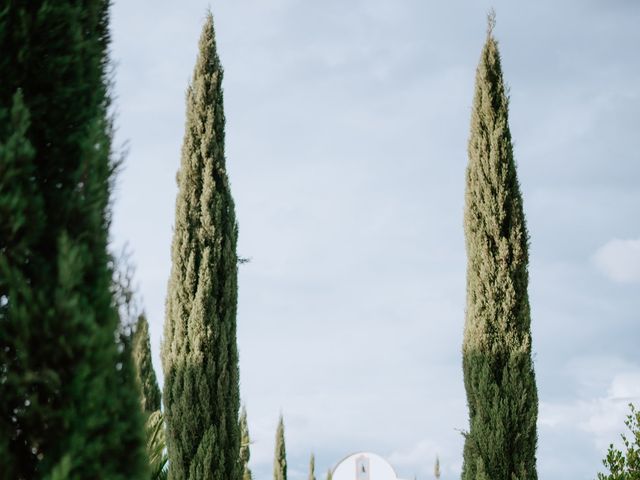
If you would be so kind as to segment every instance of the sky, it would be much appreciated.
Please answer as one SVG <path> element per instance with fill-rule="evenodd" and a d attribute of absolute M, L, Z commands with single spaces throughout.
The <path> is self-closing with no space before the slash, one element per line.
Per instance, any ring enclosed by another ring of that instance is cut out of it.
<path fill-rule="evenodd" d="M 507 1 L 355 0 L 267 0 L 167 1 L 115 0 L 112 10 L 112 52 L 118 148 L 128 153 L 114 193 L 112 248 L 128 244 L 149 322 L 156 371 L 161 375 L 159 358 L 181 144 L 184 130 L 185 93 L 196 58 L 198 37 L 209 5 L 214 15 L 219 54 L 224 68 L 227 164 L 239 223 L 239 255 L 251 261 L 240 266 L 238 326 L 242 398 L 247 407 L 251 437 L 251 464 L 256 480 L 270 479 L 278 414 L 284 414 L 290 480 L 306 479 L 309 454 L 315 453 L 318 473 L 326 470 L 352 451 L 373 451 L 388 459 L 402 478 L 432 479 L 435 457 L 439 454 L 443 480 L 460 478 L 463 437 L 468 421 L 461 365 L 466 259 L 462 223 L 467 143 L 476 64 L 485 38 L 487 10 L 495 6 L 504 74 L 510 89 L 510 123 L 530 236 L 530 288 L 534 357 L 540 405 L 538 424 L 538 471 L 545 480 L 594 479 L 610 442 L 618 441 L 629 402 L 640 403 L 640 357 L 637 346 L 640 331 L 640 222 L 640 58 L 640 3 L 630 0 Z"/>

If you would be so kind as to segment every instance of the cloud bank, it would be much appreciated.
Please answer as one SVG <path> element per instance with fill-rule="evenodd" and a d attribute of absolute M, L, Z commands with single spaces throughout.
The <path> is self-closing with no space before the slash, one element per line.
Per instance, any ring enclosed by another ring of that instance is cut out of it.
<path fill-rule="evenodd" d="M 627 240 L 615 239 L 611 240 L 597 250 L 593 258 L 596 265 L 607 277 L 616 282 L 621 283 L 635 283 L 640 282 L 640 238 Z"/>

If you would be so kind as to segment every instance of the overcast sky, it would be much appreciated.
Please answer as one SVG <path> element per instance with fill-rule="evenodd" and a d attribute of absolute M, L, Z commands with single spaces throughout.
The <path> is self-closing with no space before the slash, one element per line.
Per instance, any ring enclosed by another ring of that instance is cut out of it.
<path fill-rule="evenodd" d="M 247 407 L 253 443 L 251 463 L 257 480 L 270 479 L 277 414 L 284 413 L 290 479 L 305 479 L 309 453 L 315 452 L 321 473 L 352 451 L 371 450 L 387 458 L 403 478 L 431 479 L 436 453 L 440 456 L 444 480 L 459 478 L 467 416 L 460 357 L 464 317 L 466 260 L 462 222 L 466 152 L 475 70 L 486 32 L 485 12 L 494 4 L 505 76 L 511 90 L 510 120 L 531 240 L 530 290 L 535 361 L 540 401 L 538 464 L 540 477 L 547 480 L 594 479 L 608 444 L 622 432 L 627 402 L 640 402 L 640 226 L 638 218 L 640 203 L 640 2 L 632 0 L 511 1 L 351 0 L 221 0 L 211 2 L 224 76 L 228 168 L 239 221 L 239 254 L 252 260 L 240 267 L 238 321 L 242 396 Z M 149 319 L 156 370 L 163 322 L 178 169 L 184 124 L 185 94 L 197 53 L 197 44 L 208 3 L 200 0 L 167 1 L 115 0 L 112 12 L 113 58 L 116 64 L 117 143 L 127 142 L 129 153 L 115 193 L 113 244 L 130 246 Z"/>

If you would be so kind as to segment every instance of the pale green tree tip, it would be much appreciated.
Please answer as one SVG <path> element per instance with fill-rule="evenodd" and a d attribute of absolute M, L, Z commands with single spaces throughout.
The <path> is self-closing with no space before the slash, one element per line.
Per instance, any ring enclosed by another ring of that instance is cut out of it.
<path fill-rule="evenodd" d="M 309 480 L 316 480 L 315 471 L 315 456 L 312 452 L 310 459 L 309 472 Z"/>
<path fill-rule="evenodd" d="M 495 28 L 496 22 L 496 12 L 494 8 L 492 7 L 489 11 L 487 15 L 487 36 L 491 37 Z"/>
<path fill-rule="evenodd" d="M 276 439 L 274 457 L 274 465 L 273 476 L 274 480 L 287 480 L 287 467 L 284 423 L 282 414 L 280 414 L 279 420 L 276 433 Z"/>

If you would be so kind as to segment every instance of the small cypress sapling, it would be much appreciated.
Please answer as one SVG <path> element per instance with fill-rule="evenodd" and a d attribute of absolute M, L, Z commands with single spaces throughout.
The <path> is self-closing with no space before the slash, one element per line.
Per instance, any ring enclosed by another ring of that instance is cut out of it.
<path fill-rule="evenodd" d="M 315 457 L 313 453 L 312 452 L 310 459 L 309 471 L 309 475 L 308 479 L 311 480 L 316 480 L 315 473 Z"/>
<path fill-rule="evenodd" d="M 283 417 L 280 415 L 276 433 L 274 458 L 273 477 L 274 480 L 287 480 L 287 465 L 286 454 L 285 437 Z"/>
<path fill-rule="evenodd" d="M 152 362 L 148 322 L 144 313 L 139 315 L 133 337 L 133 356 L 136 369 L 136 376 L 140 389 L 142 408 L 148 415 L 161 409 L 161 396 Z"/>
<path fill-rule="evenodd" d="M 247 412 L 245 407 L 243 405 L 240 416 L 240 426 L 241 438 L 239 459 L 241 464 L 242 472 L 242 480 L 252 480 L 252 473 L 249 467 L 250 453 L 250 447 L 251 441 L 248 427 Z"/>

